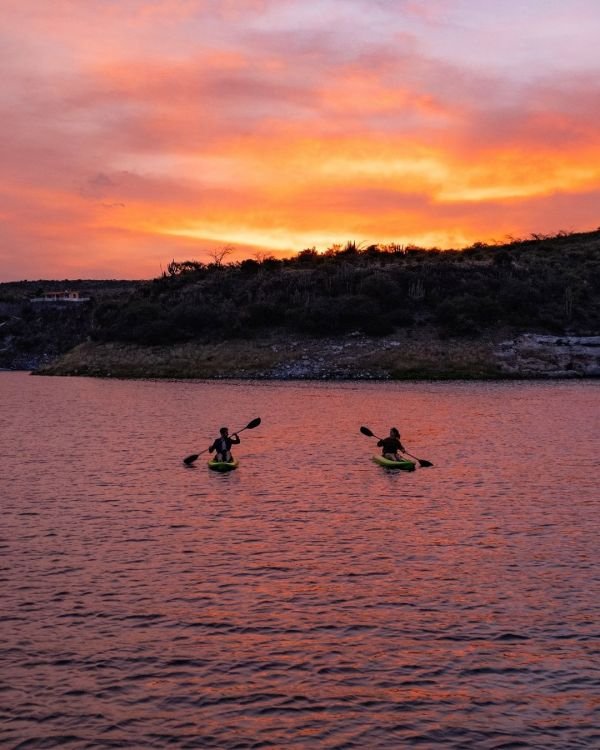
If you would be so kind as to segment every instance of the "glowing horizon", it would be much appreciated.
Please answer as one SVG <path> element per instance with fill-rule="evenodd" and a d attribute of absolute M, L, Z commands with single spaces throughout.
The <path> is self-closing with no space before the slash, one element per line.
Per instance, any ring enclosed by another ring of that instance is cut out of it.
<path fill-rule="evenodd" d="M 528 3 L 456 0 L 397 0 L 304 0 L 86 0 L 85 4 L 65 0 L 5 0 L 0 28 L 5 83 L 0 99 L 3 114 L 0 281 L 28 278 L 146 278 L 158 275 L 170 260 L 209 260 L 211 250 L 233 245 L 235 259 L 263 252 L 289 254 L 314 246 L 322 252 L 333 243 L 410 244 L 447 248 L 529 234 L 593 230 L 600 224 L 600 134 L 597 127 L 600 97 L 596 40 L 600 31 L 600 12 L 594 0 L 532 0 Z"/>

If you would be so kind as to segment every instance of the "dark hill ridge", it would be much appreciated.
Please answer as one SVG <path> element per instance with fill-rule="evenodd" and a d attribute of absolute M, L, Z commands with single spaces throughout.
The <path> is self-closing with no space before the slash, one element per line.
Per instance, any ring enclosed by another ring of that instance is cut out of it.
<path fill-rule="evenodd" d="M 401 330 L 430 326 L 443 338 L 462 336 L 475 338 L 493 330 L 505 329 L 553 334 L 597 332 L 600 325 L 600 230 L 594 233 L 568 235 L 511 243 L 498 248 L 479 245 L 460 251 L 440 251 L 398 246 L 358 248 L 352 243 L 320 255 L 309 249 L 288 260 L 247 260 L 231 265 L 202 264 L 196 262 L 172 263 L 165 275 L 139 287 L 125 303 L 100 305 L 95 313 L 94 340 L 154 345 L 194 341 L 205 342 L 239 338 L 250 339 L 276 332 L 314 336 L 342 336 L 353 332 L 382 337 Z"/>
<path fill-rule="evenodd" d="M 117 293 L 94 297 L 79 342 L 89 341 L 43 372 L 148 377 L 489 377 L 529 375 L 598 375 L 597 347 L 587 340 L 600 332 L 600 235 L 600 231 L 512 241 L 499 247 L 479 243 L 461 251 L 440 251 L 401 245 L 358 247 L 352 242 L 320 254 L 310 248 L 289 259 L 245 260 L 234 264 L 172 263 L 160 279 L 133 284 Z"/>

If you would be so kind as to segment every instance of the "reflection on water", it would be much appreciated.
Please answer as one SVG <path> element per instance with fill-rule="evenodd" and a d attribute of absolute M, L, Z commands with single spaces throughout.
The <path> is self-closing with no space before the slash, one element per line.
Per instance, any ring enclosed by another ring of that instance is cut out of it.
<path fill-rule="evenodd" d="M 14 748 L 484 748 L 585 748 L 598 746 L 598 601 L 598 383 L 467 383 L 336 384 L 131 382 L 30 377 L 21 373 L 0 373 L 0 492 L 3 512 L 0 536 L 0 746 Z M 241 435 L 239 471 L 222 475 L 209 472 L 202 455 L 194 468 L 184 468 L 180 459 L 209 446 L 223 423 L 235 431 L 259 415 L 263 425 Z M 383 434 L 396 423 L 409 451 L 436 464 L 410 474 L 389 472 L 369 462 L 376 443 L 357 432 L 361 424 Z"/>

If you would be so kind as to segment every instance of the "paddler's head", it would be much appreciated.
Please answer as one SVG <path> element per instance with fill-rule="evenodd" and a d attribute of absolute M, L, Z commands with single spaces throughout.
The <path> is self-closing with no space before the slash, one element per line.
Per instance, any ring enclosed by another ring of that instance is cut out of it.
<path fill-rule="evenodd" d="M 222 437 L 226 437 L 228 434 L 228 429 L 227 427 L 224 427 L 220 428 L 220 433 Z"/>
<path fill-rule="evenodd" d="M 396 427 L 392 427 L 390 430 L 390 437 L 398 439 L 400 438 L 400 434 L 398 429 Z"/>

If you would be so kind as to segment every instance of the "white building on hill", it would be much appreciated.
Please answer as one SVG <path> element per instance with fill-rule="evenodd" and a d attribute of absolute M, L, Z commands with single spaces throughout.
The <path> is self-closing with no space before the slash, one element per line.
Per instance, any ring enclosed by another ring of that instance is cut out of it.
<path fill-rule="evenodd" d="M 82 297 L 78 291 L 58 291 L 56 292 L 48 292 L 44 294 L 44 296 L 32 298 L 30 301 L 33 303 L 81 303 L 90 301 L 90 297 Z"/>

